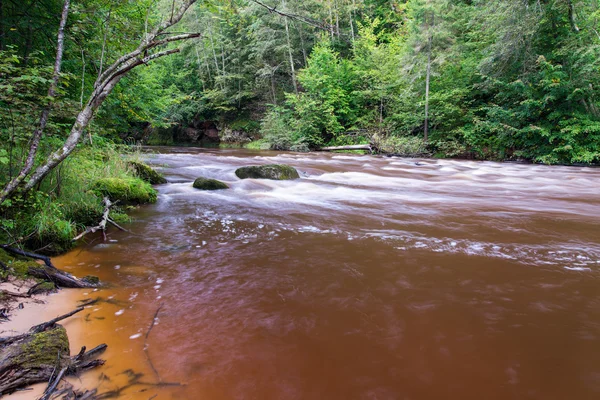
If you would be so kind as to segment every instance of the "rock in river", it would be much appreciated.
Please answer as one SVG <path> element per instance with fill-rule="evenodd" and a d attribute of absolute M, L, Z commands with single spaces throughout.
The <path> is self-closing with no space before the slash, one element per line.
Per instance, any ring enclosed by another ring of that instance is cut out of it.
<path fill-rule="evenodd" d="M 212 190 L 229 189 L 228 185 L 222 182 L 217 180 L 200 177 L 195 180 L 193 184 L 194 188 L 202 190 Z"/>
<path fill-rule="evenodd" d="M 285 180 L 299 179 L 299 173 L 292 166 L 277 164 L 269 164 L 271 165 L 252 166 L 239 168 L 235 172 L 236 176 L 241 179 L 245 179 L 249 178 L 258 179 Z"/>
<path fill-rule="evenodd" d="M 137 175 L 143 180 L 152 184 L 163 184 L 168 182 L 164 177 L 149 166 L 141 162 L 132 161 L 128 164 L 135 169 Z"/>

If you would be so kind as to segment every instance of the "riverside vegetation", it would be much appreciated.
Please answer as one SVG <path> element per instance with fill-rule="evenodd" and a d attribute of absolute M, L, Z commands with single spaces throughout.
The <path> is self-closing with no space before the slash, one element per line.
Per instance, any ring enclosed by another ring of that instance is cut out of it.
<path fill-rule="evenodd" d="M 222 142 L 242 143 L 251 148 L 305 151 L 328 145 L 370 144 L 379 151 L 396 154 L 489 159 L 523 159 L 547 163 L 597 163 L 600 159 L 600 112 L 598 108 L 600 81 L 599 4 L 590 0 L 507 1 L 419 0 L 320 0 L 278 1 L 238 0 L 227 2 L 208 0 L 120 2 L 44 0 L 32 3 L 0 1 L 0 186 L 0 240 L 56 254 L 70 248 L 72 237 L 99 217 L 103 195 L 119 201 L 114 218 L 124 220 L 127 207 L 156 200 L 149 183 L 160 183 L 122 155 L 131 151 L 121 144 L 139 141 L 157 144 L 188 140 L 218 130 Z"/>
<path fill-rule="evenodd" d="M 152 186 L 166 181 L 139 160 L 134 144 L 240 144 L 251 149 L 309 151 L 324 147 L 367 144 L 380 153 L 496 160 L 525 160 L 549 164 L 598 164 L 600 160 L 600 4 L 595 0 L 149 0 L 134 1 L 64 0 L 0 1 L 0 241 L 2 248 L 55 255 L 71 249 L 82 235 L 128 221 L 127 210 L 158 199 Z M 67 373 L 77 372 L 87 353 L 73 358 L 64 353 L 68 346 L 65 332 L 53 322 L 1 347 L 4 356 L 0 371 L 41 370 L 38 380 L 54 379 L 55 351 L 61 350 L 60 367 Z M 32 285 L 26 296 L 52 291 L 58 286 L 94 287 L 99 280 L 90 276 L 80 280 L 55 269 L 47 258 L 44 265 L 0 250 L 0 280 L 26 280 Z M 236 171 L 239 178 L 296 179 L 297 171 L 271 166 L 266 176 L 253 167 Z M 43 357 L 22 358 L 21 350 L 46 348 Z M 198 180 L 195 186 L 207 189 L 226 188 L 222 183 Z M 0 394 L 22 386 L 20 382 L 0 387 Z M 15 296 L 4 289 L 2 298 Z"/>

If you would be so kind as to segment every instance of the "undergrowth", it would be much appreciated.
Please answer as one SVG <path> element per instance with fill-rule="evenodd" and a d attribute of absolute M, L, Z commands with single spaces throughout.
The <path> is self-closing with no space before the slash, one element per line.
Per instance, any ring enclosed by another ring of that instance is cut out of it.
<path fill-rule="evenodd" d="M 112 202 L 119 201 L 111 210 L 111 219 L 121 223 L 129 221 L 126 211 L 134 205 L 156 201 L 156 192 L 151 185 L 137 176 L 137 171 L 130 161 L 139 161 L 139 151 L 135 148 L 100 142 L 92 146 L 81 146 L 66 160 L 42 181 L 39 189 L 23 195 L 19 194 L 6 201 L 0 208 L 0 242 L 10 243 L 48 254 L 58 254 L 71 248 L 74 244 L 72 239 L 87 226 L 94 226 L 100 221 L 103 211 L 102 196 L 109 196 Z"/>

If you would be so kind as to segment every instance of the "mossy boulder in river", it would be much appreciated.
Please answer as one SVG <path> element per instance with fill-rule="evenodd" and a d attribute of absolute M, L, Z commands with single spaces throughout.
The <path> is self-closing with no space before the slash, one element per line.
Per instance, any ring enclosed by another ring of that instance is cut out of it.
<path fill-rule="evenodd" d="M 215 190 L 228 189 L 229 187 L 228 185 L 218 180 L 200 177 L 195 180 L 193 184 L 194 188 L 202 190 Z"/>
<path fill-rule="evenodd" d="M 124 204 L 136 204 L 155 203 L 157 199 L 157 192 L 150 184 L 138 178 L 102 178 L 95 182 L 93 189 L 100 197 L 107 196 L 112 202 L 119 201 Z"/>
<path fill-rule="evenodd" d="M 131 161 L 129 164 L 134 168 L 138 177 L 143 180 L 151 184 L 162 184 L 167 183 L 167 180 L 160 174 L 148 165 L 144 163 L 135 161 Z"/>
<path fill-rule="evenodd" d="M 271 164 L 269 165 L 253 166 L 238 168 L 235 172 L 236 176 L 242 179 L 252 178 L 253 179 L 287 180 L 299 179 L 299 173 L 291 166 L 279 164 Z"/>

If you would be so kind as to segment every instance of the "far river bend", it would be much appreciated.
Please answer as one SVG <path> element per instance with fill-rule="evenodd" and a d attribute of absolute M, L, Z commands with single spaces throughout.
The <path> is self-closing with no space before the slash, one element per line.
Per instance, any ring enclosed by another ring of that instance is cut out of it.
<path fill-rule="evenodd" d="M 147 160 L 163 172 L 170 182 L 160 186 L 158 203 L 135 210 L 131 233 L 112 231 L 106 244 L 99 239 L 57 259 L 57 265 L 79 276 L 94 274 L 114 286 L 94 293 L 77 291 L 77 298 L 101 296 L 112 301 L 89 307 L 79 318 L 83 330 L 79 339 L 90 347 L 105 341 L 109 346 L 106 366 L 84 376 L 85 386 L 107 391 L 127 383 L 133 373 L 144 373 L 143 382 L 181 382 L 183 387 L 137 385 L 121 392 L 119 399 L 190 399 L 323 400 L 384 399 L 415 400 L 600 399 L 600 169 L 449 160 L 428 160 L 333 154 L 306 154 L 157 147 Z M 268 163 L 287 163 L 299 169 L 301 180 L 283 182 L 236 179 L 236 167 Z M 232 189 L 208 193 L 191 188 L 192 181 L 200 176 L 224 180 Z M 143 348 L 148 326 L 161 303 L 158 321 L 147 338 L 147 352 L 157 369 L 152 371 Z"/>

